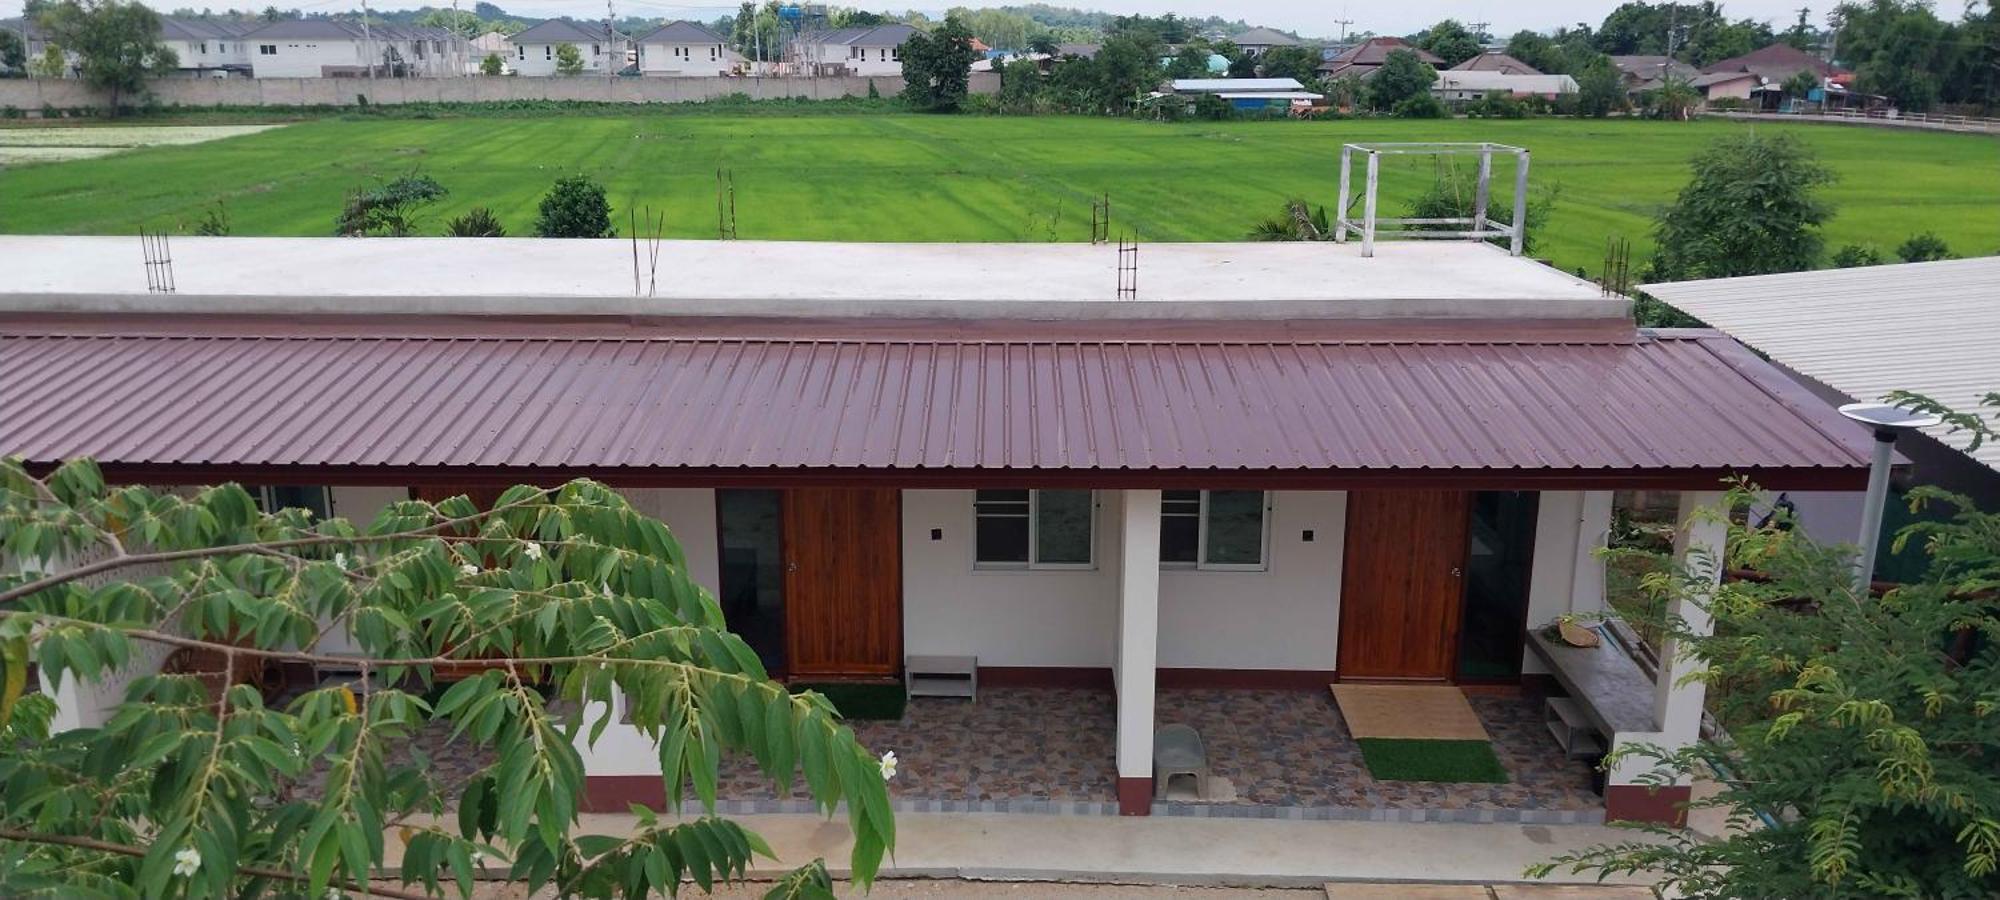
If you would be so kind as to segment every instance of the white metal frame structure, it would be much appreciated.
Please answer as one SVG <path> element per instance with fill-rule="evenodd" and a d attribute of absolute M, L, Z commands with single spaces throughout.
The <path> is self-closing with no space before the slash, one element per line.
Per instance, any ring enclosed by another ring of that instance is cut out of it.
<path fill-rule="evenodd" d="M 1494 238 L 1508 238 L 1511 255 L 1520 256 L 1524 249 L 1524 232 L 1521 225 L 1525 220 L 1530 153 L 1525 148 L 1493 143 L 1413 142 L 1405 143 L 1345 143 L 1341 151 L 1338 204 L 1334 239 L 1344 244 L 1352 233 L 1361 239 L 1363 257 L 1372 257 L 1380 225 L 1398 226 L 1390 231 L 1395 237 L 1417 239 L 1458 239 L 1483 241 Z M 1473 214 L 1470 218 L 1401 218 L 1377 216 L 1381 157 L 1405 155 L 1444 156 L 1477 154 L 1479 162 Z M 1488 214 L 1494 155 L 1511 155 L 1515 161 L 1515 186 L 1511 224 L 1492 221 Z M 1358 222 L 1348 215 L 1352 193 L 1352 165 L 1355 154 L 1366 155 L 1362 218 Z M 1417 230 L 1407 226 L 1468 225 L 1465 230 Z"/>

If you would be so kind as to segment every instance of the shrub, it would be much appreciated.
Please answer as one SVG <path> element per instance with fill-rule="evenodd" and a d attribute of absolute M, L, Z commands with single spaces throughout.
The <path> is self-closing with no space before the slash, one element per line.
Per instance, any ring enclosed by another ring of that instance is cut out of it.
<path fill-rule="evenodd" d="M 430 176 L 412 173 L 372 188 L 356 190 L 350 193 L 336 224 L 336 235 L 352 237 L 379 236 L 403 237 L 413 234 L 417 225 L 417 214 L 420 209 L 445 197 L 448 191 Z"/>
<path fill-rule="evenodd" d="M 1196 118 L 1209 121 L 1226 121 L 1237 117 L 1237 110 L 1229 100 L 1214 94 L 1201 94 L 1196 97 L 1193 110 Z"/>
<path fill-rule="evenodd" d="M 1955 256 L 1946 243 L 1932 232 L 1925 232 L 1909 238 L 1896 248 L 1896 254 L 1903 262 L 1924 262 L 1951 259 Z"/>
<path fill-rule="evenodd" d="M 444 234 L 451 237 L 505 237 L 504 227 L 490 209 L 482 206 L 473 208 L 461 215 L 450 219 L 446 224 Z"/>
<path fill-rule="evenodd" d="M 1881 254 L 1872 247 L 1856 244 L 1848 244 L 1839 248 L 1831 258 L 1832 265 L 1837 268 L 1848 268 L 1878 265 L 1882 262 Z"/>
<path fill-rule="evenodd" d="M 577 175 L 559 179 L 540 202 L 535 229 L 537 236 L 547 238 L 594 238 L 615 236 L 609 218 L 611 210 L 603 187 L 586 176 Z"/>
<path fill-rule="evenodd" d="M 1490 118 L 1519 119 L 1528 117 L 1528 106 L 1523 101 L 1503 92 L 1495 91 L 1486 94 L 1465 108 L 1466 114 L 1472 118 Z"/>
<path fill-rule="evenodd" d="M 497 76 L 504 73 L 504 63 L 496 53 L 490 53 L 480 62 L 480 73 L 485 76 Z"/>
<path fill-rule="evenodd" d="M 195 234 L 201 236 L 228 236 L 231 231 L 226 209 L 221 201 L 217 201 L 213 206 L 206 210 L 195 226 Z"/>
<path fill-rule="evenodd" d="M 1396 103 L 1391 109 L 1391 115 L 1397 118 L 1422 119 L 1438 119 L 1448 117 L 1449 112 L 1440 101 L 1428 93 L 1408 97 Z"/>

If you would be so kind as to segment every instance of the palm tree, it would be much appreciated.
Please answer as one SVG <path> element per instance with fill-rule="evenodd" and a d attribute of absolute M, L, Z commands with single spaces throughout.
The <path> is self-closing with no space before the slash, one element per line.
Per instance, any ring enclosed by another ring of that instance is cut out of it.
<path fill-rule="evenodd" d="M 1301 198 L 1287 201 L 1282 214 L 1256 223 L 1246 237 L 1251 241 L 1317 241 L 1332 240 L 1334 236 L 1325 207 L 1311 208 Z"/>

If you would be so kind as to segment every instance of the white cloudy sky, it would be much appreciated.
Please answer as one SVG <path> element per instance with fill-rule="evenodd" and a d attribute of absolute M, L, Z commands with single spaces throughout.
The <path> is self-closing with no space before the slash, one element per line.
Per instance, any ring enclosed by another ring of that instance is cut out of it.
<path fill-rule="evenodd" d="M 1291 30 L 1311 36 L 1335 36 L 1339 30 L 1336 19 L 1354 19 L 1351 29 L 1390 34 L 1410 33 L 1447 16 L 1470 22 L 1486 19 L 1492 32 L 1504 35 L 1523 28 L 1544 30 L 1581 21 L 1599 23 L 1619 0 L 1517 0 L 1508 4 L 1471 0 L 1401 0 L 1392 4 L 1372 0 L 1048 0 L 1052 3 L 1123 13 L 1175 13 L 1192 16 L 1220 15 Z M 709 19 L 734 10 L 738 4 L 714 0 L 695 0 L 695 6 L 657 0 L 612 0 L 620 14 L 678 18 Z M 274 2 L 280 7 L 313 10 L 354 8 L 360 0 L 145 0 L 155 8 L 261 6 Z M 518 15 L 602 16 L 603 0 L 501 0 L 499 5 Z M 1787 24 L 1795 20 L 1801 0 L 1726 0 L 1727 14 Z M 968 0 L 933 2 L 850 0 L 838 4 L 874 9 L 920 9 L 936 14 L 948 6 L 1005 5 Z M 1821 22 L 1835 0 L 1803 0 L 1814 22 Z M 370 0 L 375 8 L 400 8 L 426 5 L 426 0 Z M 0 15 L 18 15 L 20 0 L 0 0 Z M 1938 4 L 1941 13 L 1955 18 L 1960 4 L 1947 0 Z M 429 5 L 447 6 L 451 0 L 428 0 Z M 460 0 L 467 9 L 474 0 Z"/>

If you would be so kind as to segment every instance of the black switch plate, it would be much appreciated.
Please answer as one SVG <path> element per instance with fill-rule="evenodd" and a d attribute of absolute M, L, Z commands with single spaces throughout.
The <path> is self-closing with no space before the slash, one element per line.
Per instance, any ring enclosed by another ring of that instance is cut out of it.
<path fill-rule="evenodd" d="M 1315 533 L 1313 529 L 1302 530 L 1302 535 L 1301 540 L 1308 543 L 1313 542 L 1315 538 Z"/>
<path fill-rule="evenodd" d="M 941 528 L 934 528 L 930 530 L 930 541 L 941 541 L 943 537 L 943 533 Z"/>

